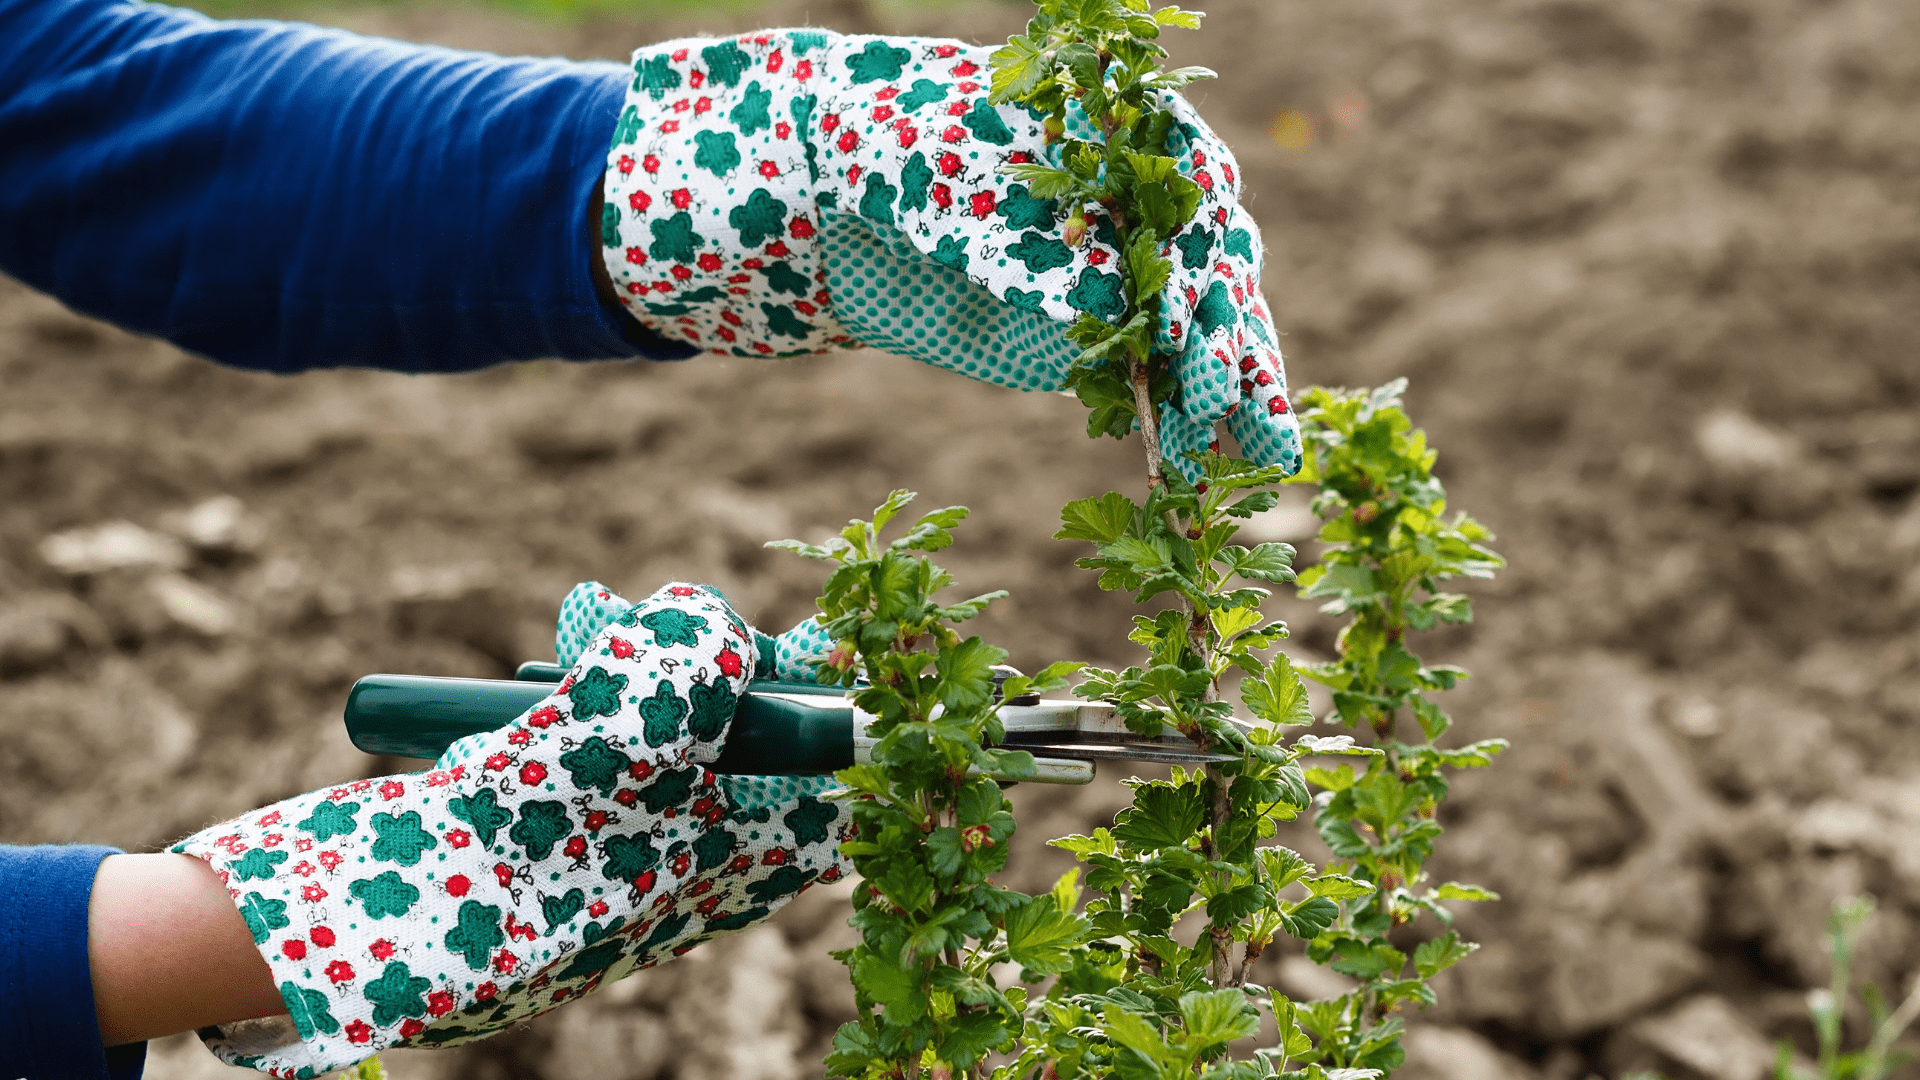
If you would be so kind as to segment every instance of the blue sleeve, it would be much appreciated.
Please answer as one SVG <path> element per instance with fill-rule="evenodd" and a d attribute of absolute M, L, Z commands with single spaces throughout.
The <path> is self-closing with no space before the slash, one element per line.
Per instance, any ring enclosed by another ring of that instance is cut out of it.
<path fill-rule="evenodd" d="M 596 252 L 587 214 L 628 78 L 619 65 L 494 56 L 405 44 L 291 23 L 221 21 L 136 0 L 0 0 L 0 269 L 80 310 L 236 366 L 282 372 L 339 365 L 450 372 L 532 357 L 679 359 L 694 351 L 654 335 L 596 296 L 589 269 Z"/>
<path fill-rule="evenodd" d="M 99 862 L 116 850 L 103 847 L 0 847 L 0 1077 L 30 1080 L 137 1080 L 144 1066 L 145 1042 L 103 1050 L 96 1017 L 87 946 L 89 900 Z"/>

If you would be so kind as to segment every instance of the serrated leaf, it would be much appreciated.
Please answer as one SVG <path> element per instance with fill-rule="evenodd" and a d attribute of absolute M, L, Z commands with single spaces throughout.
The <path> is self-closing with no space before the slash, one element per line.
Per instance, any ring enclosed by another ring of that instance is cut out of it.
<path fill-rule="evenodd" d="M 964 856 L 959 829 L 949 826 L 936 829 L 926 837 L 925 844 L 929 865 L 934 873 L 949 876 L 957 874 L 963 866 Z"/>
<path fill-rule="evenodd" d="M 1162 26 L 1176 27 L 1186 29 L 1199 29 L 1203 16 L 1202 12 L 1183 9 L 1176 6 L 1169 6 L 1153 11 L 1154 21 Z"/>
<path fill-rule="evenodd" d="M 1160 293 L 1171 276 L 1173 265 L 1170 259 L 1159 253 L 1156 238 L 1151 230 L 1143 230 L 1127 252 L 1127 265 L 1129 272 L 1128 293 L 1136 303 L 1143 303 Z"/>
<path fill-rule="evenodd" d="M 1313 869 L 1312 865 L 1300 854 L 1286 847 L 1268 847 L 1258 849 L 1262 872 L 1273 890 L 1277 891 L 1301 879 Z"/>
<path fill-rule="evenodd" d="M 1375 756 L 1383 754 L 1382 749 L 1355 744 L 1352 736 L 1320 736 L 1308 734 L 1300 736 L 1293 744 L 1294 748 L 1303 754 L 1320 755 Z"/>
<path fill-rule="evenodd" d="M 857 792 L 877 794 L 887 794 L 891 789 L 885 770 L 871 764 L 857 764 L 840 770 L 834 774 L 837 780 Z"/>
<path fill-rule="evenodd" d="M 983 1010 L 965 1013 L 954 1017 L 947 1025 L 946 1034 L 935 1052 L 940 1059 L 951 1063 L 957 1071 L 970 1071 L 971 1066 L 990 1051 L 1004 1045 L 1016 1034 L 1007 1028 L 999 1012 Z"/>
<path fill-rule="evenodd" d="M 763 545 L 767 548 L 786 551 L 812 559 L 829 561 L 835 559 L 835 553 L 824 547 L 790 539 L 770 541 Z"/>
<path fill-rule="evenodd" d="M 989 100 L 994 104 L 1002 104 L 1017 100 L 1031 93 L 1050 72 L 1047 54 L 1042 42 L 1026 36 L 1015 36 L 991 55 L 991 87 Z"/>
<path fill-rule="evenodd" d="M 1227 568 L 1227 572 L 1247 578 L 1283 583 L 1294 580 L 1295 574 L 1290 566 L 1296 550 L 1290 545 L 1276 542 L 1260 543 L 1252 549 L 1236 546 L 1225 547 L 1220 553 L 1219 560 Z"/>
<path fill-rule="evenodd" d="M 1369 946 L 1357 941 L 1348 941 L 1338 946 L 1335 951 L 1337 958 L 1329 965 L 1334 971 L 1363 980 L 1371 980 L 1402 969 L 1407 959 L 1405 955 L 1390 945 L 1382 943 Z"/>
<path fill-rule="evenodd" d="M 1426 738 L 1430 742 L 1446 732 L 1452 724 L 1451 718 L 1441 709 L 1423 696 L 1416 694 L 1408 696 L 1408 704 Z"/>
<path fill-rule="evenodd" d="M 904 489 L 897 489 L 889 494 L 888 498 L 874 511 L 873 528 L 876 533 L 883 529 L 899 511 L 912 502 L 918 496 L 914 492 Z"/>
<path fill-rule="evenodd" d="M 1310 897 L 1282 913 L 1282 925 L 1291 936 L 1310 941 L 1320 935 L 1339 918 L 1340 910 L 1337 904 L 1325 898 L 1315 896 Z"/>
<path fill-rule="evenodd" d="M 853 973 L 858 984 L 865 994 L 886 1008 L 889 1019 L 897 1023 L 910 1023 L 924 1015 L 929 1003 L 926 995 L 919 985 L 917 967 L 909 967 L 881 956 L 869 954 L 858 960 Z"/>
<path fill-rule="evenodd" d="M 1056 661 L 1028 679 L 1025 689 L 1030 692 L 1044 692 L 1063 689 L 1068 685 L 1067 677 L 1080 671 L 1087 666 L 1084 662 L 1074 661 Z"/>
<path fill-rule="evenodd" d="M 1110 1006 L 1104 1010 L 1102 1027 L 1115 1043 L 1134 1050 L 1152 1061 L 1158 1062 L 1174 1057 L 1158 1030 L 1145 1019 L 1121 1008 Z"/>
<path fill-rule="evenodd" d="M 1009 958 L 1014 962 L 1039 973 L 1056 974 L 1066 970 L 1076 962 L 1072 950 L 1086 930 L 1086 922 L 1082 917 L 1060 909 L 1051 896 L 1042 896 L 1007 915 L 1005 931 Z"/>
<path fill-rule="evenodd" d="M 1075 867 L 1069 870 L 1059 878 L 1050 893 L 1058 911 L 1066 912 L 1074 911 L 1079 901 L 1081 890 L 1078 884 L 1079 868 Z"/>
<path fill-rule="evenodd" d="M 1351 765 L 1343 764 L 1332 770 L 1316 767 L 1304 770 L 1304 776 L 1307 781 L 1326 790 L 1337 792 L 1346 790 L 1354 785 L 1356 778 Z"/>
<path fill-rule="evenodd" d="M 1243 991 L 1230 988 L 1210 991 L 1192 991 L 1181 995 L 1178 1001 L 1178 1010 L 1185 1026 L 1183 1042 L 1191 1050 L 1204 1050 L 1256 1034 L 1260 1027 L 1260 1013 Z"/>
<path fill-rule="evenodd" d="M 1375 887 L 1370 883 L 1338 874 L 1325 874 L 1320 876 L 1303 880 L 1305 885 L 1313 895 L 1322 897 L 1336 902 L 1368 896 L 1374 893 Z"/>
<path fill-rule="evenodd" d="M 1175 785 L 1157 781 L 1142 786 L 1136 790 L 1134 805 L 1117 814 L 1111 836 L 1135 851 L 1149 851 L 1168 847 L 1185 848 L 1205 818 L 1206 810 L 1199 787 L 1193 784 Z"/>
<path fill-rule="evenodd" d="M 1271 724 L 1287 726 L 1311 725 L 1314 719 L 1305 685 L 1286 654 L 1277 654 L 1260 677 L 1243 679 L 1241 686 L 1243 700 L 1254 715 Z"/>
<path fill-rule="evenodd" d="M 971 598 L 965 601 L 938 609 L 940 618 L 950 622 L 959 622 L 966 621 L 977 616 L 993 601 L 1006 598 L 1009 594 L 1003 590 L 997 590 L 992 592 Z"/>
<path fill-rule="evenodd" d="M 1269 906 L 1272 900 L 1272 892 L 1263 882 L 1245 882 L 1217 892 L 1208 898 L 1205 908 L 1211 922 L 1215 925 L 1227 925 L 1239 922 L 1256 912 Z"/>
<path fill-rule="evenodd" d="M 1030 197 L 1042 201 L 1062 199 L 1089 191 L 1087 184 L 1072 172 L 1051 166 L 1034 163 L 1014 163 L 1003 168 L 1010 179 L 1018 180 L 1026 184 Z"/>
<path fill-rule="evenodd" d="M 1117 851 L 1115 839 L 1107 828 L 1098 828 L 1090 835 L 1073 834 L 1048 841 L 1048 846 L 1059 848 L 1082 858 L 1096 854 L 1113 855 Z"/>
<path fill-rule="evenodd" d="M 1055 539 L 1088 541 L 1102 545 L 1111 544 L 1126 534 L 1138 508 L 1128 497 L 1116 492 L 1109 492 L 1096 498 L 1078 500 L 1067 504 L 1061 511 L 1063 525 L 1054 535 Z"/>
<path fill-rule="evenodd" d="M 1436 900 L 1495 901 L 1500 899 L 1500 895 L 1481 887 L 1454 882 L 1448 882 L 1435 889 L 1433 895 Z"/>
<path fill-rule="evenodd" d="M 1138 183 L 1163 183 L 1167 178 L 1178 174 L 1178 161 L 1171 156 L 1144 154 L 1131 151 L 1121 153 L 1121 157 L 1128 167 Z"/>
<path fill-rule="evenodd" d="M 1417 946 L 1413 957 L 1416 970 L 1423 979 L 1429 979 L 1469 955 L 1479 947 L 1476 943 L 1462 941 L 1457 932 L 1450 932 L 1443 936 L 1424 942 Z"/>
<path fill-rule="evenodd" d="M 1251 629 L 1262 622 L 1263 616 L 1257 608 L 1245 607 L 1241 608 L 1222 608 L 1211 611 L 1209 617 L 1215 632 L 1222 641 L 1230 641 L 1243 632 Z"/>
<path fill-rule="evenodd" d="M 979 637 L 971 637 L 957 644 L 940 650 L 937 668 L 942 686 L 941 702 L 951 711 L 964 711 L 982 708 L 991 701 L 993 689 L 993 667 L 1006 659 L 1006 651 L 987 644 Z"/>

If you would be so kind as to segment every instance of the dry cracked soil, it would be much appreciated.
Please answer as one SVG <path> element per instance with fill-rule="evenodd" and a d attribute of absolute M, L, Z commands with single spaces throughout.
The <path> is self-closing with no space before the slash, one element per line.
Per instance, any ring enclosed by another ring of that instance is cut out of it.
<path fill-rule="evenodd" d="M 1295 384 L 1361 385 L 1410 376 L 1410 408 L 1437 445 L 1453 502 L 1493 526 L 1512 569 L 1475 592 L 1480 623 L 1433 640 L 1426 652 L 1477 672 L 1452 701 L 1461 739 L 1505 735 L 1513 751 L 1457 784 L 1434 869 L 1503 894 L 1459 919 L 1484 949 L 1441 980 L 1439 1005 L 1413 1017 L 1406 1077 L 1570 1080 L 1647 1068 L 1691 1080 L 1759 1080 L 1779 1039 L 1810 1047 L 1804 991 L 1826 980 L 1821 927 L 1835 897 L 1878 897 L 1860 971 L 1898 994 L 1920 955 L 1920 126 L 1920 7 L 1895 0 L 1218 0 L 1176 57 L 1223 73 L 1198 93 L 1204 113 L 1237 148 L 1269 250 L 1265 280 Z M 809 612 L 818 572 L 761 542 L 822 535 L 897 486 L 976 509 L 949 561 L 966 587 L 1011 589 L 982 626 L 1029 669 L 1057 658 L 1126 662 L 1126 603 L 1100 592 L 1049 532 L 1064 500 L 1137 484 L 1134 447 L 1085 440 L 1074 401 L 993 389 L 873 352 L 799 361 L 570 366 L 545 361 L 449 378 L 338 371 L 283 378 L 233 372 L 79 316 L 21 287 L 0 283 L 0 840 L 157 846 L 216 819 L 317 785 L 407 767 L 353 750 L 338 717 L 350 681 L 374 670 L 500 677 L 518 660 L 548 655 L 555 602 L 583 578 L 641 592 L 670 577 L 719 583 L 760 626 L 784 627 Z M 825 951 L 844 939 L 844 895 L 815 892 L 773 921 L 475 1049 L 391 1056 L 399 1080 L 811 1077 L 851 997 Z M 835 3 L 537 23 L 486 9 L 394 6 L 273 9 L 380 34 L 500 51 L 614 57 L 653 39 L 798 22 L 995 40 L 1018 26 L 1018 6 Z M 1087 790 L 1019 789 L 1023 837 L 1009 877 L 1033 888 L 1061 869 L 1037 840 L 1097 824 L 1122 794 L 1109 773 Z M 1338 992 L 1337 979 L 1276 948 L 1257 976 L 1302 997 Z M 155 1047 L 154 1080 L 227 1076 L 189 1037 Z M 1332 622 L 1292 603 L 1297 653 L 1327 655 Z M 1262 520 L 1273 539 L 1301 539 L 1298 509 Z"/>

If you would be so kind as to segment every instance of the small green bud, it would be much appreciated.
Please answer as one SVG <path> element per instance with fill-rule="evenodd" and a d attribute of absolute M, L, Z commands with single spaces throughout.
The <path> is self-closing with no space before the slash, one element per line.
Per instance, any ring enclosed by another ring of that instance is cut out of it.
<path fill-rule="evenodd" d="M 1051 145 L 1063 140 L 1065 136 L 1065 127 L 1063 119 L 1057 114 L 1048 118 L 1043 125 L 1044 140 L 1047 145 Z"/>
<path fill-rule="evenodd" d="M 834 671 L 845 672 L 855 667 L 859 660 L 856 643 L 849 638 L 836 643 L 833 649 L 829 652 L 825 661 L 825 666 Z"/>
<path fill-rule="evenodd" d="M 1063 230 L 1063 241 L 1069 248 L 1078 248 L 1084 243 L 1088 232 L 1088 226 L 1082 207 L 1076 206 L 1068 218 Z"/>

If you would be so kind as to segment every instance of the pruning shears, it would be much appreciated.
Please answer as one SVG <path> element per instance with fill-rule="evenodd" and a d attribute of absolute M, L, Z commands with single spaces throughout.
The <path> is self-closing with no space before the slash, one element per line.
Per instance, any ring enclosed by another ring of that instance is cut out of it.
<path fill-rule="evenodd" d="M 344 715 L 351 742 L 367 753 L 433 759 L 457 739 L 503 727 L 551 693 L 566 671 L 556 664 L 522 663 L 513 681 L 381 674 L 362 677 L 349 693 Z M 876 740 L 865 733 L 874 718 L 855 707 L 842 688 L 764 680 L 751 682 L 736 707 L 725 749 L 709 767 L 720 774 L 818 776 L 867 761 Z M 1195 764 L 1234 761 L 1236 757 L 1205 751 L 1177 732 L 1149 738 L 1129 730 L 1110 704 L 1025 697 L 1003 704 L 999 714 L 1006 733 L 1002 745 L 1034 754 L 1036 774 L 995 779 L 1058 784 L 1086 784 L 1094 778 L 1094 762 L 1110 759 Z"/>

